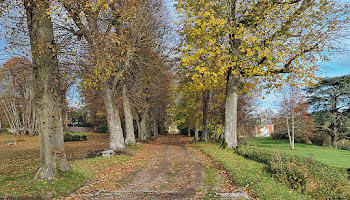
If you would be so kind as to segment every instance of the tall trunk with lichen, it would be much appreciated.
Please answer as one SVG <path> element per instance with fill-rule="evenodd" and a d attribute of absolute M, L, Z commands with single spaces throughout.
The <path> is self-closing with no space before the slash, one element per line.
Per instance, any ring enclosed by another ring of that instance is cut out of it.
<path fill-rule="evenodd" d="M 46 12 L 50 10 L 50 1 L 38 0 L 23 0 L 27 17 L 27 23 L 29 32 L 31 47 L 33 67 L 34 93 L 35 110 L 38 118 L 38 129 L 40 141 L 40 167 L 35 175 L 34 179 L 42 179 L 49 180 L 56 176 L 57 170 L 65 171 L 72 169 L 68 163 L 64 149 L 63 132 L 61 105 L 60 82 L 58 59 L 54 40 L 53 27 L 50 16 Z"/>
<path fill-rule="evenodd" d="M 125 120 L 125 133 L 126 131 L 125 143 L 128 145 L 137 143 L 136 142 L 134 131 L 133 119 L 131 109 L 130 102 L 128 94 L 127 86 L 125 85 L 124 84 L 122 91 L 123 104 Z"/>
<path fill-rule="evenodd" d="M 109 149 L 114 151 L 117 150 L 122 150 L 126 147 L 125 146 L 122 128 L 121 126 L 121 122 L 118 109 L 115 107 L 113 99 L 114 94 L 113 92 L 113 88 L 112 84 L 106 82 L 103 89 L 104 95 L 104 101 L 106 113 L 108 129 L 109 137 Z"/>
<path fill-rule="evenodd" d="M 138 139 L 145 140 L 146 140 L 150 138 L 149 136 L 150 136 L 149 128 L 148 124 L 149 112 L 149 107 L 147 104 L 146 106 L 142 116 L 140 127 L 140 138 Z"/>
<path fill-rule="evenodd" d="M 238 93 L 239 75 L 233 74 L 230 69 L 227 79 L 226 91 L 225 112 L 225 118 L 224 139 L 227 146 L 227 148 L 229 148 L 233 149 L 237 148 L 237 111 Z"/>
<path fill-rule="evenodd" d="M 209 90 L 207 90 L 203 92 L 202 100 L 203 102 L 203 131 L 201 140 L 206 141 L 208 141 L 209 137 L 209 132 L 208 128 L 209 122 L 209 110 L 210 96 L 211 94 Z"/>

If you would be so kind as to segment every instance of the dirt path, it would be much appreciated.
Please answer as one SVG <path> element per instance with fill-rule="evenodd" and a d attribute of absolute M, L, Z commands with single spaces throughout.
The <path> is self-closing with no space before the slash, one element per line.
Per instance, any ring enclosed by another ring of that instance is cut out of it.
<path fill-rule="evenodd" d="M 218 173 L 214 166 L 213 162 L 197 150 L 191 147 L 190 142 L 194 139 L 176 135 L 169 135 L 167 136 L 161 136 L 157 139 L 149 144 L 144 144 L 144 149 L 130 160 L 131 163 L 137 160 L 144 160 L 143 165 L 134 166 L 132 170 L 133 174 L 128 182 L 121 187 L 114 191 L 108 190 L 101 190 L 88 198 L 89 199 L 162 199 L 201 199 L 216 192 L 223 193 L 231 192 L 237 188 L 231 185 L 225 176 Z M 224 199 L 235 199 L 230 197 Z"/>

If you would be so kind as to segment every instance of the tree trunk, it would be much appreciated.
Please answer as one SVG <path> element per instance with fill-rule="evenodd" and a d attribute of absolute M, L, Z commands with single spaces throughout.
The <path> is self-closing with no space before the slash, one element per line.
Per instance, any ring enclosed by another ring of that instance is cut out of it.
<path fill-rule="evenodd" d="M 200 138 L 204 141 L 208 141 L 209 134 L 208 131 L 208 126 L 209 120 L 208 116 L 209 112 L 210 94 L 210 92 L 211 91 L 207 90 L 203 93 L 202 99 L 203 103 L 203 131 L 202 138 Z"/>
<path fill-rule="evenodd" d="M 125 84 L 123 87 L 122 94 L 123 100 L 124 116 L 125 114 L 126 136 L 125 142 L 127 145 L 134 144 L 136 143 L 135 136 L 134 132 L 133 119 L 131 111 L 130 103 L 127 91 L 127 88 Z"/>
<path fill-rule="evenodd" d="M 147 136 L 150 135 L 149 132 L 148 125 L 147 120 L 148 122 L 148 115 L 149 109 L 148 105 L 147 105 L 144 111 L 141 121 L 141 135 L 140 139 L 142 140 L 146 140 L 150 137 Z"/>
<path fill-rule="evenodd" d="M 190 137 L 191 137 L 191 130 L 189 126 L 187 129 L 187 136 Z"/>
<path fill-rule="evenodd" d="M 331 144 L 333 148 L 337 148 L 337 141 L 336 134 L 337 130 L 332 132 L 334 133 L 331 135 Z"/>
<path fill-rule="evenodd" d="M 294 106 L 292 106 L 291 121 L 292 125 L 291 123 L 292 128 L 291 126 L 292 129 L 291 134 L 291 144 L 290 142 L 291 146 L 291 149 L 294 150 L 294 145 L 295 141 L 294 143 L 295 139 L 294 140 L 295 136 L 295 119 Z"/>
<path fill-rule="evenodd" d="M 154 113 L 153 120 L 153 133 L 155 138 L 159 137 L 158 136 L 158 122 L 156 117 Z"/>
<path fill-rule="evenodd" d="M 53 27 L 50 16 L 45 13 L 50 9 L 49 1 L 42 1 L 24 0 L 24 3 L 27 16 L 27 22 L 30 38 L 33 65 L 34 85 L 34 95 L 35 109 L 38 119 L 38 129 L 40 141 L 40 166 L 33 179 L 41 179 L 50 180 L 55 176 L 58 170 L 64 171 L 72 169 L 71 168 L 67 161 L 64 149 L 63 134 L 63 127 L 61 113 L 61 105 L 60 82 L 58 60 L 55 47 L 53 31 Z"/>
<path fill-rule="evenodd" d="M 109 138 L 109 149 L 114 151 L 117 150 L 123 150 L 125 147 L 122 128 L 121 126 L 121 122 L 118 109 L 114 107 L 113 94 L 112 85 L 108 83 L 105 83 L 103 90 L 104 90 L 104 101 L 106 113 L 107 122 L 108 126 Z"/>
<path fill-rule="evenodd" d="M 238 93 L 239 75 L 235 74 L 232 74 L 231 69 L 228 73 L 227 83 L 226 87 L 226 91 L 225 112 L 225 118 L 224 139 L 227 146 L 227 148 L 234 149 L 238 148 L 237 147 L 237 111 Z"/>
<path fill-rule="evenodd" d="M 292 140 L 290 131 L 289 122 L 288 116 L 286 117 L 287 129 L 288 137 L 290 145 L 291 147 L 292 143 Z"/>
<path fill-rule="evenodd" d="M 141 134 L 141 128 L 140 119 L 138 113 L 135 114 L 135 119 L 137 127 L 137 138 L 140 139 L 141 139 L 142 135 L 141 137 L 142 132 Z"/>
<path fill-rule="evenodd" d="M 198 135 L 199 130 L 198 129 L 198 121 L 196 121 L 195 128 L 195 133 L 194 138 L 197 142 L 199 140 Z"/>

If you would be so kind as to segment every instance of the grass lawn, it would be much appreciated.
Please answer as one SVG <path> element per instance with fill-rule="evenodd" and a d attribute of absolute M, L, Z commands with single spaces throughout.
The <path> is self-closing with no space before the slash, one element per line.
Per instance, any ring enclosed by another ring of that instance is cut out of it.
<path fill-rule="evenodd" d="M 350 151 L 346 150 L 341 150 L 324 147 L 319 146 L 315 145 L 311 145 L 298 143 L 295 144 L 295 149 L 292 151 L 290 148 L 288 140 L 282 140 L 269 138 L 248 138 L 248 144 L 250 145 L 259 146 L 257 147 L 262 148 L 281 151 L 289 154 L 302 156 L 305 157 L 310 157 L 316 160 L 324 163 L 328 165 L 337 167 L 342 168 L 350 168 Z"/>
<path fill-rule="evenodd" d="M 197 142 L 193 145 L 198 148 L 203 152 L 209 156 L 216 162 L 222 165 L 231 175 L 235 184 L 245 188 L 249 188 L 259 199 L 269 199 L 282 200 L 296 199 L 294 200 L 310 199 L 310 198 L 291 189 L 287 186 L 280 183 L 270 174 L 265 170 L 267 165 L 250 160 L 238 155 L 231 150 L 225 149 L 221 149 L 219 144 L 210 143 L 202 142 Z"/>
<path fill-rule="evenodd" d="M 49 198 L 67 195 L 74 191 L 84 184 L 89 179 L 93 178 L 96 171 L 112 166 L 120 166 L 131 157 L 124 155 L 119 155 L 109 159 L 101 158 L 85 159 L 88 150 L 99 149 L 103 149 L 107 147 L 108 142 L 108 138 L 107 134 L 86 133 L 88 141 L 68 142 L 65 143 L 65 148 L 69 162 L 73 168 L 73 171 L 67 172 L 59 172 L 57 178 L 47 182 L 39 180 L 31 181 L 39 165 L 39 140 L 38 136 L 32 137 L 27 136 L 13 137 L 10 139 L 13 141 L 18 141 L 16 145 L 8 145 L 9 136 L 4 135 L 0 135 L 0 158 L 1 162 L 0 167 L 0 199 L 7 196 L 20 199 L 43 198 Z"/>

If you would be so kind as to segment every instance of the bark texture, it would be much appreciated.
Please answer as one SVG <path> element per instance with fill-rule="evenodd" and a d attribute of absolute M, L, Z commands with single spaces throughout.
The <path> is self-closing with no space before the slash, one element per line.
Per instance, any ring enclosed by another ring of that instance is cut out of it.
<path fill-rule="evenodd" d="M 199 140 L 198 133 L 199 132 L 198 127 L 198 120 L 195 125 L 195 133 L 194 138 L 197 142 Z"/>
<path fill-rule="evenodd" d="M 239 75 L 235 74 L 232 74 L 230 70 L 228 76 L 227 81 L 226 92 L 225 113 L 225 126 L 224 139 L 227 146 L 227 148 L 234 149 L 238 148 L 237 147 L 237 109 L 238 95 Z"/>
<path fill-rule="evenodd" d="M 158 136 L 158 121 L 156 116 L 154 113 L 153 120 L 153 135 L 156 139 Z"/>
<path fill-rule="evenodd" d="M 121 122 L 118 109 L 114 106 L 112 85 L 108 83 L 106 83 L 104 87 L 104 101 L 106 112 L 109 136 L 109 149 L 114 151 L 119 150 L 123 150 L 125 147 L 124 139 L 121 124 Z"/>
<path fill-rule="evenodd" d="M 150 135 L 148 127 L 148 122 L 149 112 L 149 108 L 147 105 L 143 113 L 141 121 L 141 127 L 140 125 L 141 130 L 141 134 L 139 135 L 141 135 L 140 139 L 142 140 L 146 140 L 148 139 Z"/>
<path fill-rule="evenodd" d="M 131 110 L 130 102 L 126 85 L 123 86 L 122 94 L 123 100 L 123 104 L 125 119 L 125 125 L 126 133 L 125 144 L 129 145 L 131 144 L 135 144 L 136 142 L 134 131 L 133 120 L 133 118 Z"/>
<path fill-rule="evenodd" d="M 208 141 L 209 137 L 208 128 L 209 120 L 208 116 L 209 112 L 210 94 L 210 91 L 206 90 L 203 94 L 202 100 L 203 102 L 203 129 L 202 138 L 200 138 L 204 141 Z"/>
<path fill-rule="evenodd" d="M 34 82 L 34 105 L 38 120 L 38 129 L 40 141 L 40 167 L 35 175 L 34 179 L 41 179 L 50 180 L 55 176 L 58 170 L 66 171 L 71 169 L 71 168 L 67 161 L 64 149 L 63 134 L 63 126 L 62 121 L 59 68 L 57 55 L 54 42 L 53 27 L 50 16 L 46 14 L 47 10 L 50 10 L 50 1 L 24 0 L 24 3 L 27 16 L 27 23 L 29 31 L 32 55 Z"/>

